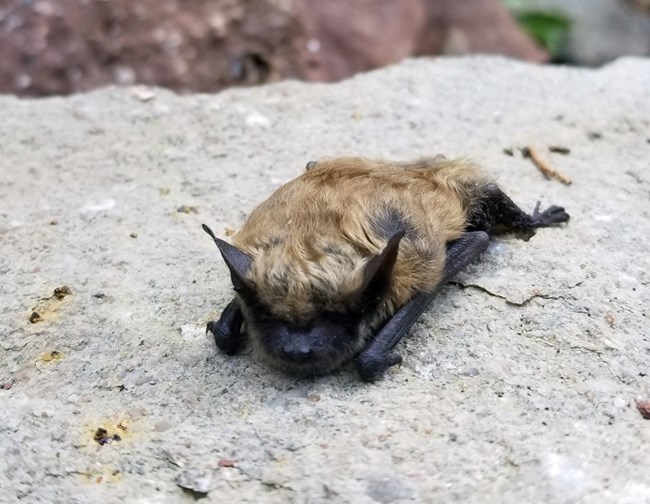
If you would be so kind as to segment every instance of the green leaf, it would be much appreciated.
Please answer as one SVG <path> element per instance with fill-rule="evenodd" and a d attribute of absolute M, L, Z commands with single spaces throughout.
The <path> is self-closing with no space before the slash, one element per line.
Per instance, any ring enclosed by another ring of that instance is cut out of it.
<path fill-rule="evenodd" d="M 541 45 L 548 51 L 552 58 L 556 58 L 563 55 L 564 50 L 572 24 L 570 19 L 561 13 L 543 11 L 527 11 L 515 15 L 520 26 Z"/>

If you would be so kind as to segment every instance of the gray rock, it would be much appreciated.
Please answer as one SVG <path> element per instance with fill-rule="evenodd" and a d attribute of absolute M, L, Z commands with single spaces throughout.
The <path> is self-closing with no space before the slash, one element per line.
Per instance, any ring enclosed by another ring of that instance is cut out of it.
<path fill-rule="evenodd" d="M 622 56 L 650 56 L 650 14 L 646 11 L 633 8 L 633 1 L 617 0 L 526 0 L 521 4 L 527 9 L 549 10 L 562 13 L 571 19 L 572 25 L 567 46 L 567 55 L 569 60 L 584 65 L 601 65 Z"/>
<path fill-rule="evenodd" d="M 650 498 L 647 458 L 650 429 L 634 406 L 636 398 L 650 397 L 650 356 L 648 222 L 650 207 L 650 60 L 625 58 L 597 71 L 533 66 L 500 58 L 414 60 L 333 85 L 287 83 L 210 95 L 179 96 L 157 88 L 146 102 L 126 88 L 112 88 L 73 97 L 32 100 L 0 97 L 0 272 L 0 383 L 12 383 L 0 392 L 0 502 L 178 502 L 185 497 L 175 478 L 191 468 L 210 479 L 185 482 L 208 492 L 204 502 L 385 502 L 413 500 L 444 502 L 643 502 Z M 307 382 L 278 374 L 246 357 L 224 357 L 202 336 L 206 322 L 219 314 L 231 295 L 228 273 L 200 223 L 207 222 L 221 236 L 238 227 L 251 209 L 279 185 L 302 172 L 308 160 L 345 154 L 402 159 L 438 154 L 472 157 L 494 173 L 516 202 L 532 210 L 536 201 L 564 204 L 572 217 L 567 227 L 540 230 L 528 243 L 508 235 L 494 238 L 485 256 L 446 287 L 399 348 L 405 362 L 374 385 L 361 384 L 351 369 Z M 574 182 L 570 187 L 545 178 L 517 149 L 529 145 Z M 41 323 L 28 322 L 34 306 L 64 284 L 74 293 L 46 306 Z M 92 437 L 100 426 L 121 440 L 100 446 Z M 548 152 L 548 145 L 570 147 L 569 156 Z"/>
<path fill-rule="evenodd" d="M 198 469 L 188 469 L 183 471 L 177 476 L 176 481 L 178 486 L 195 494 L 200 497 L 207 493 L 211 490 L 213 485 L 211 477 Z"/>

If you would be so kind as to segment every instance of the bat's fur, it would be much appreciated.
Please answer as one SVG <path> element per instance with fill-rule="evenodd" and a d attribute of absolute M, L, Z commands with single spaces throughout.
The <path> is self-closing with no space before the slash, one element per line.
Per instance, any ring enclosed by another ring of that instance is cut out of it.
<path fill-rule="evenodd" d="M 279 368 L 304 374 L 329 372 L 357 353 L 374 330 L 417 293 L 433 289 L 440 282 L 444 265 L 446 245 L 464 234 L 471 213 L 480 210 L 480 190 L 492 181 L 473 164 L 463 160 L 426 159 L 412 163 L 393 163 L 355 158 L 339 158 L 310 164 L 305 173 L 283 186 L 254 210 L 232 243 L 253 260 L 245 276 L 255 295 L 239 294 L 239 302 L 243 312 L 251 348 L 258 357 Z M 404 232 L 388 289 L 373 309 L 360 314 L 350 329 L 335 339 L 334 348 L 321 361 L 304 366 L 292 363 L 269 351 L 268 340 L 273 340 L 277 328 L 272 321 L 281 321 L 293 327 L 305 327 L 324 317 L 335 321 L 349 313 L 364 284 L 364 267 L 386 247 L 388 239 L 400 230 Z"/>

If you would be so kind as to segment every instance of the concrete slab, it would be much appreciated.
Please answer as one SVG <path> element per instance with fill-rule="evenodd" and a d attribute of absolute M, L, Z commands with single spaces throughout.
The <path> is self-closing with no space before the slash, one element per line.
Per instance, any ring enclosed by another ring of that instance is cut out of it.
<path fill-rule="evenodd" d="M 0 97 L 0 429 L 0 502 L 185 502 L 206 494 L 205 502 L 650 502 L 650 423 L 638 412 L 634 401 L 650 398 L 649 248 L 650 178 L 650 60 L 624 59 L 598 70 L 530 66 L 501 58 L 416 60 L 333 85 L 289 83 L 212 95 L 178 96 L 160 89 L 111 89 L 65 98 L 30 100 Z M 537 200 L 564 205 L 573 218 L 566 228 L 542 230 L 527 243 L 510 236 L 495 237 L 484 257 L 445 289 L 400 348 L 405 362 L 376 384 L 362 384 L 352 370 L 312 380 L 299 380 L 276 373 L 244 357 L 221 356 L 204 334 L 205 323 L 219 313 L 230 296 L 229 278 L 213 243 L 200 228 L 205 221 L 224 237 L 243 222 L 246 213 L 278 186 L 301 172 L 309 159 L 346 154 L 402 159 L 437 154 L 472 157 L 496 175 L 515 201 L 531 210 Z M 517 148 L 534 145 L 551 165 L 574 180 L 570 187 L 546 179 Z M 568 155 L 548 152 L 547 146 L 569 147 Z"/>

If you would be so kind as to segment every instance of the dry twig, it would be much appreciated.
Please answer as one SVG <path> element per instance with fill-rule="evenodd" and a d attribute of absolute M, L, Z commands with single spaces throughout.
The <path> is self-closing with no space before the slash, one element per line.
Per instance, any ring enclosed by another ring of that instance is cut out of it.
<path fill-rule="evenodd" d="M 553 178 L 561 182 L 566 185 L 570 185 L 572 183 L 571 179 L 559 173 L 544 160 L 541 157 L 536 149 L 530 146 L 527 146 L 522 151 L 523 156 L 530 158 L 538 169 L 548 178 Z"/>

